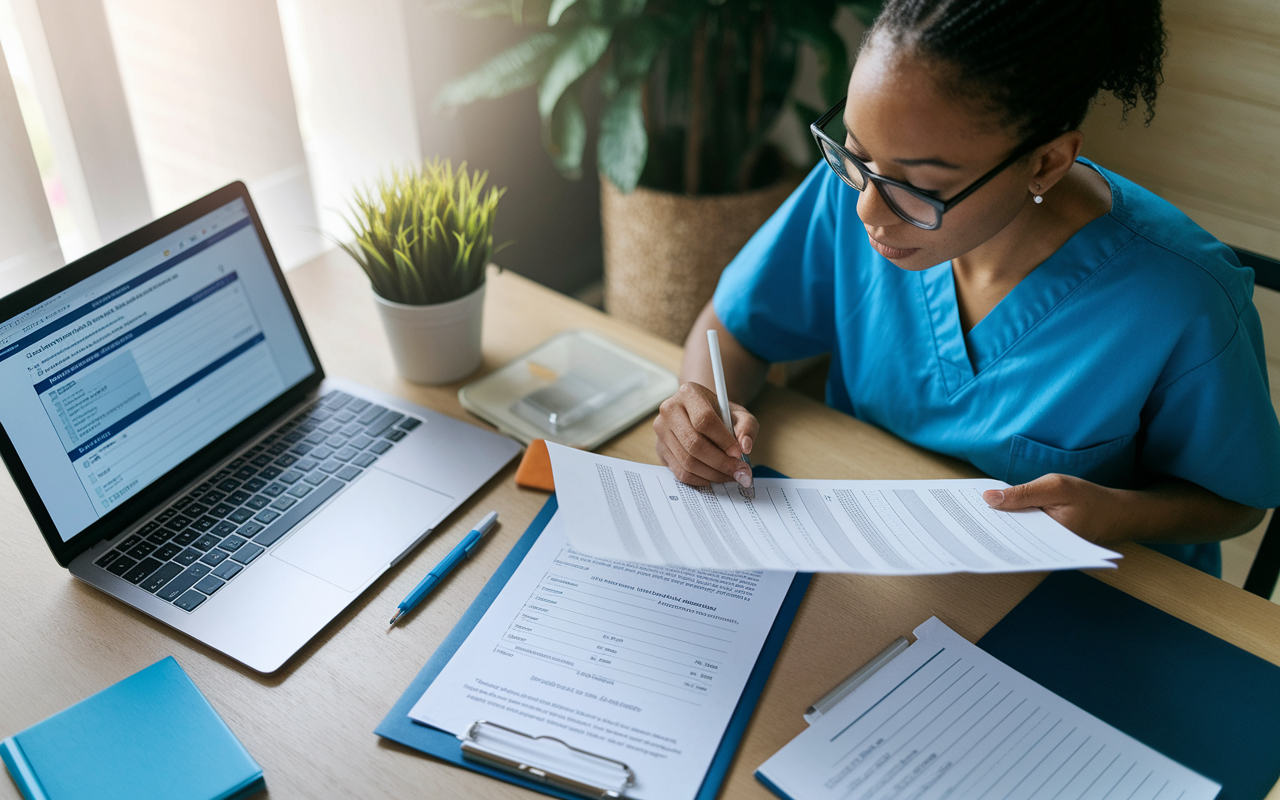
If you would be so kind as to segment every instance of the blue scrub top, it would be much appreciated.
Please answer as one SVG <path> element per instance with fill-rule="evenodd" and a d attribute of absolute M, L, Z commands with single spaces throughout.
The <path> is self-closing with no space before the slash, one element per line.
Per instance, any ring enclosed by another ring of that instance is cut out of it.
<path fill-rule="evenodd" d="M 1269 395 L 1260 319 L 1252 302 L 1253 270 L 1241 267 L 1233 252 L 1165 201 L 1138 185 L 1082 159 L 1106 178 L 1112 193 L 1112 212 L 1091 221 L 1021 282 L 966 335 L 960 322 L 950 262 L 914 273 L 895 266 L 872 249 L 856 210 L 858 195 L 821 162 L 726 268 L 712 301 L 719 319 L 749 351 L 772 363 L 831 352 L 827 404 L 930 450 L 966 460 L 991 476 L 1017 485 L 1048 473 L 1067 473 L 1111 487 L 1139 487 L 1152 473 L 1180 477 L 1240 503 L 1261 508 L 1280 506 L 1280 428 Z M 1220 574 L 1220 549 L 1215 544 L 1157 546 L 1164 552 L 1213 574 Z"/>

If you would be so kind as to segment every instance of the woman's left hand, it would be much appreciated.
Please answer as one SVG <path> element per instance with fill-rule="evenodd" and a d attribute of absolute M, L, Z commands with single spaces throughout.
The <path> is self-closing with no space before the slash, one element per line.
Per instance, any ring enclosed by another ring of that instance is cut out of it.
<path fill-rule="evenodd" d="M 1101 545 L 1112 543 L 1117 539 L 1116 522 L 1124 518 L 1121 492 L 1069 475 L 1052 473 L 1029 482 L 999 490 L 987 490 L 982 497 L 993 508 L 1008 511 L 1039 507 L 1052 518 L 1082 538 Z"/>

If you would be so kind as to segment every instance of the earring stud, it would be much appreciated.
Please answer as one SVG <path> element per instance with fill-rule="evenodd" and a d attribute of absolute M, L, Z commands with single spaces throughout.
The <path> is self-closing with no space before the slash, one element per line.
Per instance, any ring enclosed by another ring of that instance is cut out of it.
<path fill-rule="evenodd" d="M 1043 197 L 1037 194 L 1034 198 L 1034 203 L 1039 204 L 1043 202 Z"/>

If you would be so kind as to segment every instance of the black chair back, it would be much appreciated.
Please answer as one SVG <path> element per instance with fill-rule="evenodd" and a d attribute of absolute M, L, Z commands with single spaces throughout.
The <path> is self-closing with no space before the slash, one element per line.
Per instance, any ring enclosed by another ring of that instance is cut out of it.
<path fill-rule="evenodd" d="M 1270 599 L 1280 578 L 1280 513 L 1274 511 L 1243 588 L 1266 599 Z M 1252 268 L 1255 273 L 1255 285 L 1280 291 L 1280 261 L 1261 255 L 1237 248 L 1233 248 L 1242 265 Z"/>

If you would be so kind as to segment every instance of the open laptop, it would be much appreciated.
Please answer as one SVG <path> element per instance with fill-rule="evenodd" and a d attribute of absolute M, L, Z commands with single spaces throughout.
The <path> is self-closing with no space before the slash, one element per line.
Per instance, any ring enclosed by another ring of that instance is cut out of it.
<path fill-rule="evenodd" d="M 262 673 L 271 673 L 520 451 L 515 441 L 350 382 L 326 378 L 244 185 L 237 182 L 191 204 L 0 300 L 0 453 L 59 564 L 77 577 Z"/>

